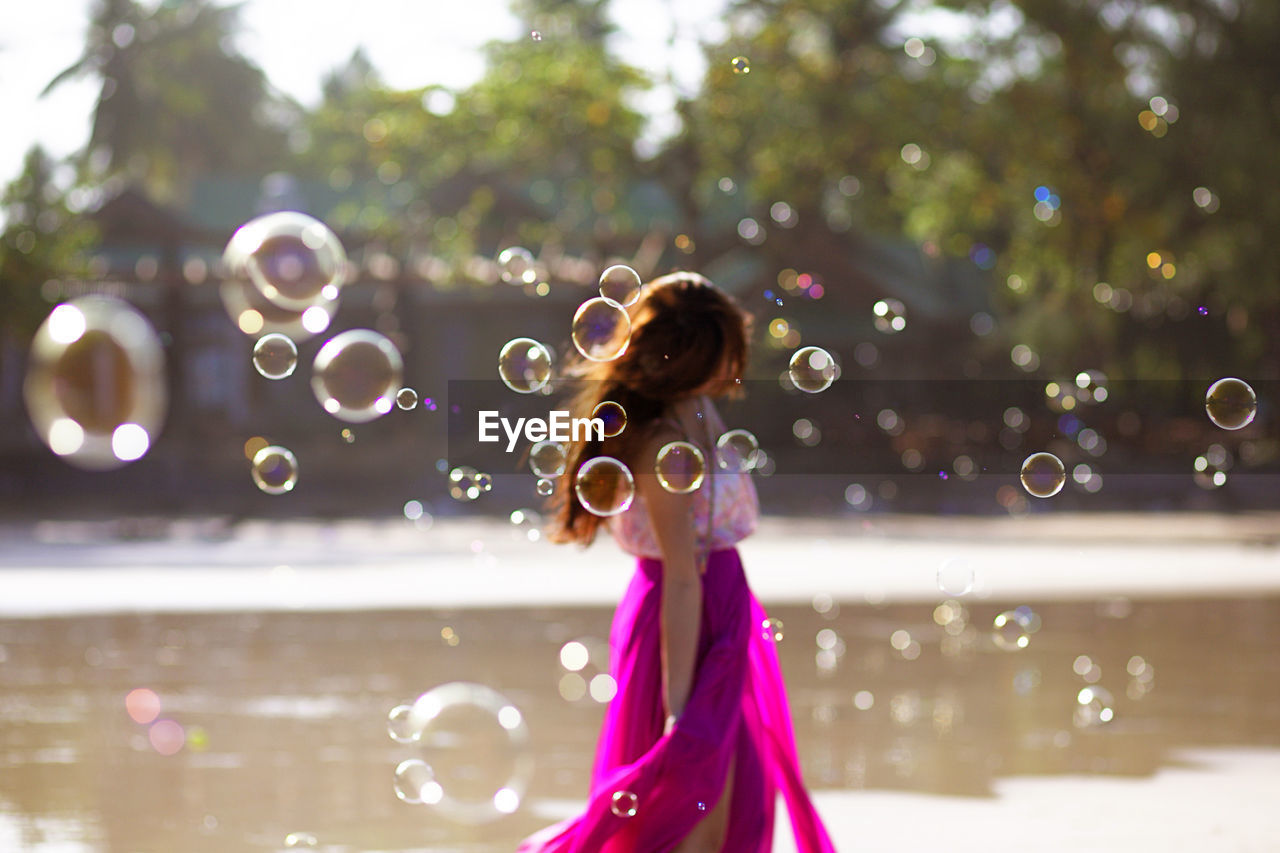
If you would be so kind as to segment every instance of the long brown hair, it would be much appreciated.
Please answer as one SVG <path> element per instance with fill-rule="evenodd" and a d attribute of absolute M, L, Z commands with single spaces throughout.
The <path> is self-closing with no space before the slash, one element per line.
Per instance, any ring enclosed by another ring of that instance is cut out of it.
<path fill-rule="evenodd" d="M 550 502 L 554 514 L 548 534 L 551 541 L 590 544 L 603 520 L 584 509 L 573 490 L 579 465 L 601 454 L 618 458 L 634 469 L 637 456 L 668 405 L 706 384 L 726 362 L 736 378 L 746 369 L 751 318 L 735 301 L 704 277 L 694 272 L 675 272 L 645 284 L 638 301 L 630 307 L 631 331 L 629 344 L 622 355 L 609 362 L 579 361 L 568 372 L 581 383 L 570 403 L 572 418 L 589 417 L 603 400 L 619 403 L 627 414 L 626 428 L 614 438 L 573 441 L 566 448 L 566 466 Z"/>

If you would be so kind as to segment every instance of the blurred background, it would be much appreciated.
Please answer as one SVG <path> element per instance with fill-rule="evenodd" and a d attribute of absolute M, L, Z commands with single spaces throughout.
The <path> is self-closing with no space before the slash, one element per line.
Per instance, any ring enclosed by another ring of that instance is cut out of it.
<path fill-rule="evenodd" d="M 523 335 L 547 344 L 558 368 L 571 356 L 570 321 L 609 264 L 630 264 L 645 280 L 675 269 L 701 270 L 755 315 L 746 396 L 724 406 L 727 424 L 751 429 L 764 451 L 754 475 L 767 519 L 743 550 L 752 581 L 774 617 L 807 778 L 840 848 L 985 850 L 998 837 L 1038 850 L 1265 850 L 1274 847 L 1280 691 L 1280 430 L 1280 193 L 1280 5 L 1263 0 L 487 0 L 458 4 L 49 0 L 8 11 L 0 65 L 0 365 L 0 848 L 24 850 L 500 850 L 580 804 L 605 701 L 609 615 L 631 567 L 608 543 L 584 552 L 542 542 L 535 479 L 522 458 L 478 447 L 467 416 L 481 399 L 513 413 L 543 403 L 502 386 L 495 369 L 503 343 Z M 149 379 L 160 383 L 158 425 L 134 462 L 92 471 L 55 456 L 29 412 L 39 329 L 59 303 L 97 294 L 127 301 L 155 327 L 163 367 Z M 238 226 L 275 211 L 301 211 L 328 224 L 346 249 L 346 284 L 320 324 L 271 315 L 222 259 Z M 348 328 L 374 329 L 395 344 L 417 403 L 359 424 L 335 420 L 316 402 L 307 374 L 325 341 Z M 515 750 L 505 704 L 474 700 L 487 733 L 440 725 L 430 738 L 387 739 L 388 713 L 431 687 L 461 679 L 496 688 L 533 733 Z M 519 797 L 477 821 L 403 802 L 425 790 L 400 763 L 430 757 L 451 798 L 509 782 L 514 752 L 534 758 Z M 1206 417 L 1206 389 L 1223 376 L 1243 378 L 1257 395 L 1252 422 L 1230 431 Z M 253 367 L 254 342 L 279 321 L 296 343 L 298 372 L 275 382 Z M 786 377 L 793 354 L 809 345 L 832 353 L 840 378 L 821 394 L 801 394 Z M 297 455 L 297 487 L 276 495 L 254 485 L 250 458 L 270 444 Z M 1018 482 L 1022 459 L 1040 450 L 1064 462 L 1062 492 L 1042 500 Z M 531 274 L 504 281 L 503 250 L 527 249 Z M 449 477 L 462 464 L 491 480 L 489 491 Z"/>

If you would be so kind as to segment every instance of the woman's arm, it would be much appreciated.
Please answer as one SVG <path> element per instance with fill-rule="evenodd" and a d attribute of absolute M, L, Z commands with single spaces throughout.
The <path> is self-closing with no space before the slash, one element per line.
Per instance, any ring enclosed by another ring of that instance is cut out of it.
<path fill-rule="evenodd" d="M 693 500 L 691 495 L 672 494 L 661 487 L 653 470 L 652 462 L 642 462 L 636 468 L 635 476 L 638 492 L 643 497 L 663 559 L 663 582 L 661 604 L 661 653 L 664 697 L 667 715 L 679 716 L 684 708 L 692 688 L 702 605 L 702 588 L 695 558 L 695 536 L 693 526 Z M 641 454 L 641 460 L 653 460 L 663 441 L 650 442 Z"/>

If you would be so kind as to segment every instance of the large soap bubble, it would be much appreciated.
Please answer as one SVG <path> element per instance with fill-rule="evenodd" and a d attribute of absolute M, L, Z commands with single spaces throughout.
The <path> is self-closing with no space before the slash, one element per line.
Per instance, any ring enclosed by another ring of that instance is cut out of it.
<path fill-rule="evenodd" d="M 574 482 L 575 493 L 582 506 L 594 515 L 605 517 L 616 515 L 626 510 L 632 504 L 635 494 L 634 479 L 628 467 L 617 459 L 607 456 L 598 456 L 588 460 L 579 467 Z"/>
<path fill-rule="evenodd" d="M 634 304 L 640 296 L 642 284 L 639 274 L 629 266 L 619 264 L 611 266 L 604 270 L 599 279 L 599 291 L 601 296 L 625 307 Z"/>
<path fill-rule="evenodd" d="M 224 254 L 226 260 L 243 261 L 243 270 L 264 298 L 273 304 L 288 310 L 303 311 L 312 306 L 327 291 L 332 297 L 344 283 L 347 259 L 340 242 L 325 224 L 302 213 L 286 211 L 267 214 L 242 225 L 233 235 Z"/>
<path fill-rule="evenodd" d="M 746 472 L 754 469 L 760 460 L 761 453 L 758 441 L 752 433 L 743 429 L 734 429 L 723 433 L 717 440 L 716 462 L 720 469 L 738 472 Z"/>
<path fill-rule="evenodd" d="M 789 376 L 795 386 L 802 391 L 809 393 L 818 393 L 828 388 L 836 378 L 838 369 L 832 356 L 824 349 L 814 346 L 807 346 L 796 351 L 789 364 Z"/>
<path fill-rule="evenodd" d="M 704 455 L 698 447 L 686 441 L 673 441 L 664 445 L 657 454 L 655 461 L 655 473 L 661 486 L 668 491 L 677 494 L 687 494 L 697 490 L 702 483 L 705 475 L 706 467 Z"/>
<path fill-rule="evenodd" d="M 566 462 L 566 448 L 562 443 L 551 440 L 543 440 L 534 444 L 530 450 L 529 464 L 532 471 L 538 478 L 553 478 L 561 476 L 565 472 Z"/>
<path fill-rule="evenodd" d="M 342 420 L 353 423 L 367 422 L 387 414 L 392 408 L 400 385 L 403 363 L 399 352 L 389 339 L 366 328 L 345 331 L 326 342 L 316 355 L 313 363 L 312 386 L 313 392 L 325 411 Z"/>
<path fill-rule="evenodd" d="M 163 352 L 157 334 L 145 317 L 125 302 L 105 296 L 86 296 L 56 306 L 34 335 L 23 394 L 35 431 L 54 453 L 79 467 L 98 471 L 115 468 L 144 456 L 161 427 L 167 406 Z"/>
<path fill-rule="evenodd" d="M 571 339 L 578 352 L 588 360 L 601 362 L 613 360 L 624 353 L 629 343 L 631 327 L 630 319 L 625 309 L 613 300 L 602 297 L 596 297 L 581 304 L 575 313 L 571 330 Z"/>
<path fill-rule="evenodd" d="M 1059 458 L 1048 452 L 1038 452 L 1027 457 L 1022 466 L 1020 474 L 1021 482 L 1028 493 L 1039 498 L 1049 498 L 1059 493 L 1066 482 L 1065 467 Z"/>
<path fill-rule="evenodd" d="M 509 340 L 501 349 L 498 361 L 498 369 L 500 377 L 505 385 L 512 390 L 524 394 L 537 392 L 545 386 L 551 377 L 551 355 L 545 346 L 538 341 L 525 337 Z"/>
<path fill-rule="evenodd" d="M 1229 377 L 1215 381 L 1207 391 L 1205 405 L 1208 416 L 1214 424 L 1224 429 L 1233 430 L 1241 429 L 1253 421 L 1257 410 L 1257 401 L 1255 393 L 1249 384 L 1237 378 Z"/>

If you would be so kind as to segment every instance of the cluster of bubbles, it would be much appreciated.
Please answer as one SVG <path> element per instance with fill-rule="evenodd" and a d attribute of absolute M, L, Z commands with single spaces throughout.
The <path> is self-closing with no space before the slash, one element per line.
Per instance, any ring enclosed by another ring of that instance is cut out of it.
<path fill-rule="evenodd" d="M 85 296 L 56 306 L 37 330 L 33 339 L 23 395 L 34 429 L 52 452 L 72 464 L 88 470 L 106 470 L 120 467 L 145 455 L 162 426 L 167 406 L 164 357 L 159 337 L 145 317 L 125 302 L 106 296 Z"/>
<path fill-rule="evenodd" d="M 448 476 L 449 494 L 453 499 L 464 502 L 475 501 L 481 494 L 491 491 L 493 482 L 492 475 L 479 471 L 471 466 L 458 466 L 451 469 Z"/>
<path fill-rule="evenodd" d="M 392 778 L 397 797 L 406 803 L 433 806 L 442 816 L 462 824 L 483 824 L 517 811 L 531 781 L 535 764 L 528 748 L 529 732 L 521 711 L 504 696 L 486 685 L 463 682 L 445 684 L 421 694 L 413 703 L 395 706 L 388 716 L 388 733 L 397 744 L 412 745 L 419 754 L 399 763 Z"/>
<path fill-rule="evenodd" d="M 554 491 L 554 480 L 564 474 L 567 463 L 566 449 L 564 445 L 554 440 L 541 440 L 532 446 L 529 453 L 529 467 L 537 479 L 535 490 L 541 496 L 550 496 Z"/>

